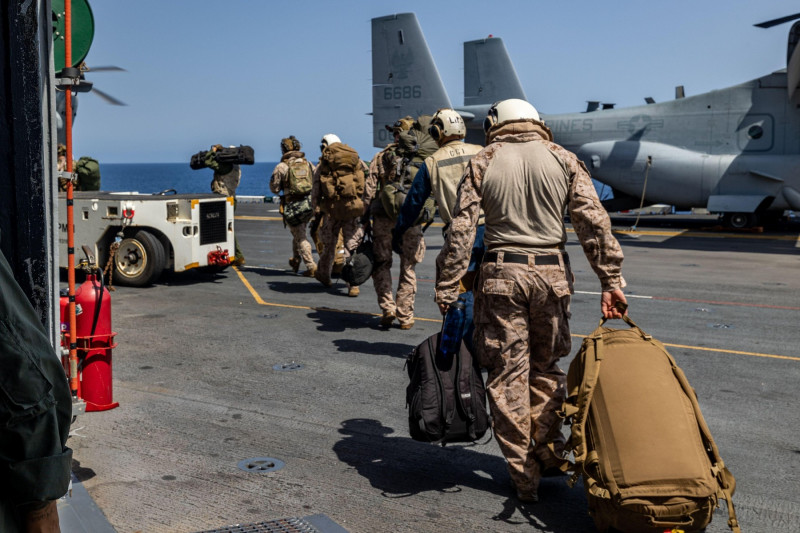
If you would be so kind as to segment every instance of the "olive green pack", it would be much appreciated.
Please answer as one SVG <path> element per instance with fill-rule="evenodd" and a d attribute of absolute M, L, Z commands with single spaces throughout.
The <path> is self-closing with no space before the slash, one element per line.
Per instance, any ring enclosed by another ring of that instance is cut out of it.
<path fill-rule="evenodd" d="M 604 322 L 584 340 L 581 348 L 569 368 L 567 379 L 567 395 L 562 414 L 572 428 L 566 451 L 574 454 L 573 475 L 569 482 L 572 487 L 582 475 L 590 513 L 598 529 L 604 532 L 614 528 L 624 533 L 661 533 L 666 530 L 699 531 L 709 524 L 719 499 L 726 499 L 729 516 L 728 525 L 733 532 L 740 533 L 732 500 L 736 481 L 724 464 L 700 410 L 696 395 L 683 373 L 662 343 L 643 331 L 626 316 L 629 329 L 614 329 L 603 327 Z"/>
<path fill-rule="evenodd" d="M 321 207 L 323 211 L 331 215 L 333 219 L 342 221 L 351 219 L 361 216 L 365 210 L 362 198 L 365 188 L 365 176 L 360 159 L 356 151 L 344 143 L 334 143 L 324 149 L 320 162 L 320 179 Z"/>
<path fill-rule="evenodd" d="M 288 168 L 286 180 L 286 193 L 293 201 L 310 194 L 312 188 L 312 174 L 311 165 L 303 158 L 292 158 L 287 163 Z"/>
<path fill-rule="evenodd" d="M 381 185 L 380 198 L 381 205 L 388 216 L 394 220 L 398 217 L 416 174 L 426 158 L 433 154 L 439 147 L 428 132 L 432 116 L 428 115 L 421 115 L 415 122 L 411 129 L 400 133 L 397 153 L 401 158 L 398 168 L 387 177 Z M 433 220 L 435 212 L 435 201 L 432 195 L 424 201 L 424 205 L 414 225 L 427 223 Z"/>
<path fill-rule="evenodd" d="M 100 190 L 100 169 L 98 161 L 88 156 L 84 156 L 79 159 L 75 165 L 75 172 L 77 175 L 77 190 L 84 191 Z"/>

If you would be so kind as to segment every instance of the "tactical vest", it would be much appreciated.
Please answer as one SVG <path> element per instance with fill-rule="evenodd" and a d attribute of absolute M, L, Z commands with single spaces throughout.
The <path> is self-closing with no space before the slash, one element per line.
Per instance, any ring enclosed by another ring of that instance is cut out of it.
<path fill-rule="evenodd" d="M 447 143 L 441 147 L 431 156 L 425 160 L 430 175 L 431 185 L 438 208 L 440 216 L 445 224 L 449 224 L 452 219 L 453 210 L 455 206 L 458 186 L 466 168 L 473 156 L 482 150 L 482 146 L 457 141 Z"/>
<path fill-rule="evenodd" d="M 334 143 L 324 149 L 320 162 L 319 174 L 320 184 L 320 206 L 324 212 L 331 215 L 333 219 L 343 221 L 352 219 L 362 215 L 364 211 L 363 196 L 365 188 L 365 177 L 361 161 L 356 151 L 344 143 Z"/>

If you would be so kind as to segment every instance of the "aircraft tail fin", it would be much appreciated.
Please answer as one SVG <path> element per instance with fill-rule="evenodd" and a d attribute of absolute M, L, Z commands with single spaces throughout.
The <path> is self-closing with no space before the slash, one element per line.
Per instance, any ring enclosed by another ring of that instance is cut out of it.
<path fill-rule="evenodd" d="M 787 51 L 787 82 L 788 96 L 790 100 L 794 100 L 797 96 L 800 88 L 800 46 L 800 22 L 795 22 L 789 31 Z M 755 24 L 756 27 L 765 28 L 770 28 L 800 18 L 800 13 L 795 14 Z"/>
<path fill-rule="evenodd" d="M 500 100 L 512 98 L 527 100 L 512 62 L 501 38 L 490 37 L 485 39 L 464 42 L 464 106 L 492 104 Z"/>
<path fill-rule="evenodd" d="M 439 108 L 452 107 L 420 26 L 414 13 L 404 13 L 372 19 L 372 56 L 373 146 L 382 148 L 392 141 L 392 134 L 386 130 L 386 126 L 407 115 L 414 117 L 424 114 L 432 114 Z"/>

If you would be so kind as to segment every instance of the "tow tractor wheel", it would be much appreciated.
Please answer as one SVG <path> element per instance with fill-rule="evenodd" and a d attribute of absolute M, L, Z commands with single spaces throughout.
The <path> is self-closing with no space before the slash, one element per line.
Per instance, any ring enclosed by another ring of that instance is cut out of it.
<path fill-rule="evenodd" d="M 751 227 L 756 225 L 757 219 L 756 215 L 753 213 L 725 213 L 723 217 L 723 224 L 736 229 L 742 229 Z"/>
<path fill-rule="evenodd" d="M 140 230 L 131 238 L 126 238 L 122 240 L 115 256 L 115 263 L 114 282 L 120 285 L 134 286 L 139 287 L 154 283 L 160 276 L 166 265 L 166 256 L 165 251 L 159 240 L 148 231 Z"/>

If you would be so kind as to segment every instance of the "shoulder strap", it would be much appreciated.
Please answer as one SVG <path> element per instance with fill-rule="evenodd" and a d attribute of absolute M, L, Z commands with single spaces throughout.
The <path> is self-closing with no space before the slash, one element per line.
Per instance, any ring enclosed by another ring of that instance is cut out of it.
<path fill-rule="evenodd" d="M 473 394 L 471 383 L 471 375 L 473 370 L 471 354 L 467 351 L 462 342 L 456 357 L 456 381 L 455 385 L 456 407 L 460 407 L 468 422 L 469 434 L 470 439 L 474 441 L 478 439 L 475 431 L 475 426 L 476 416 L 473 408 L 471 395 Z M 470 399 L 466 402 L 461 392 L 465 386 L 470 395 Z"/>

